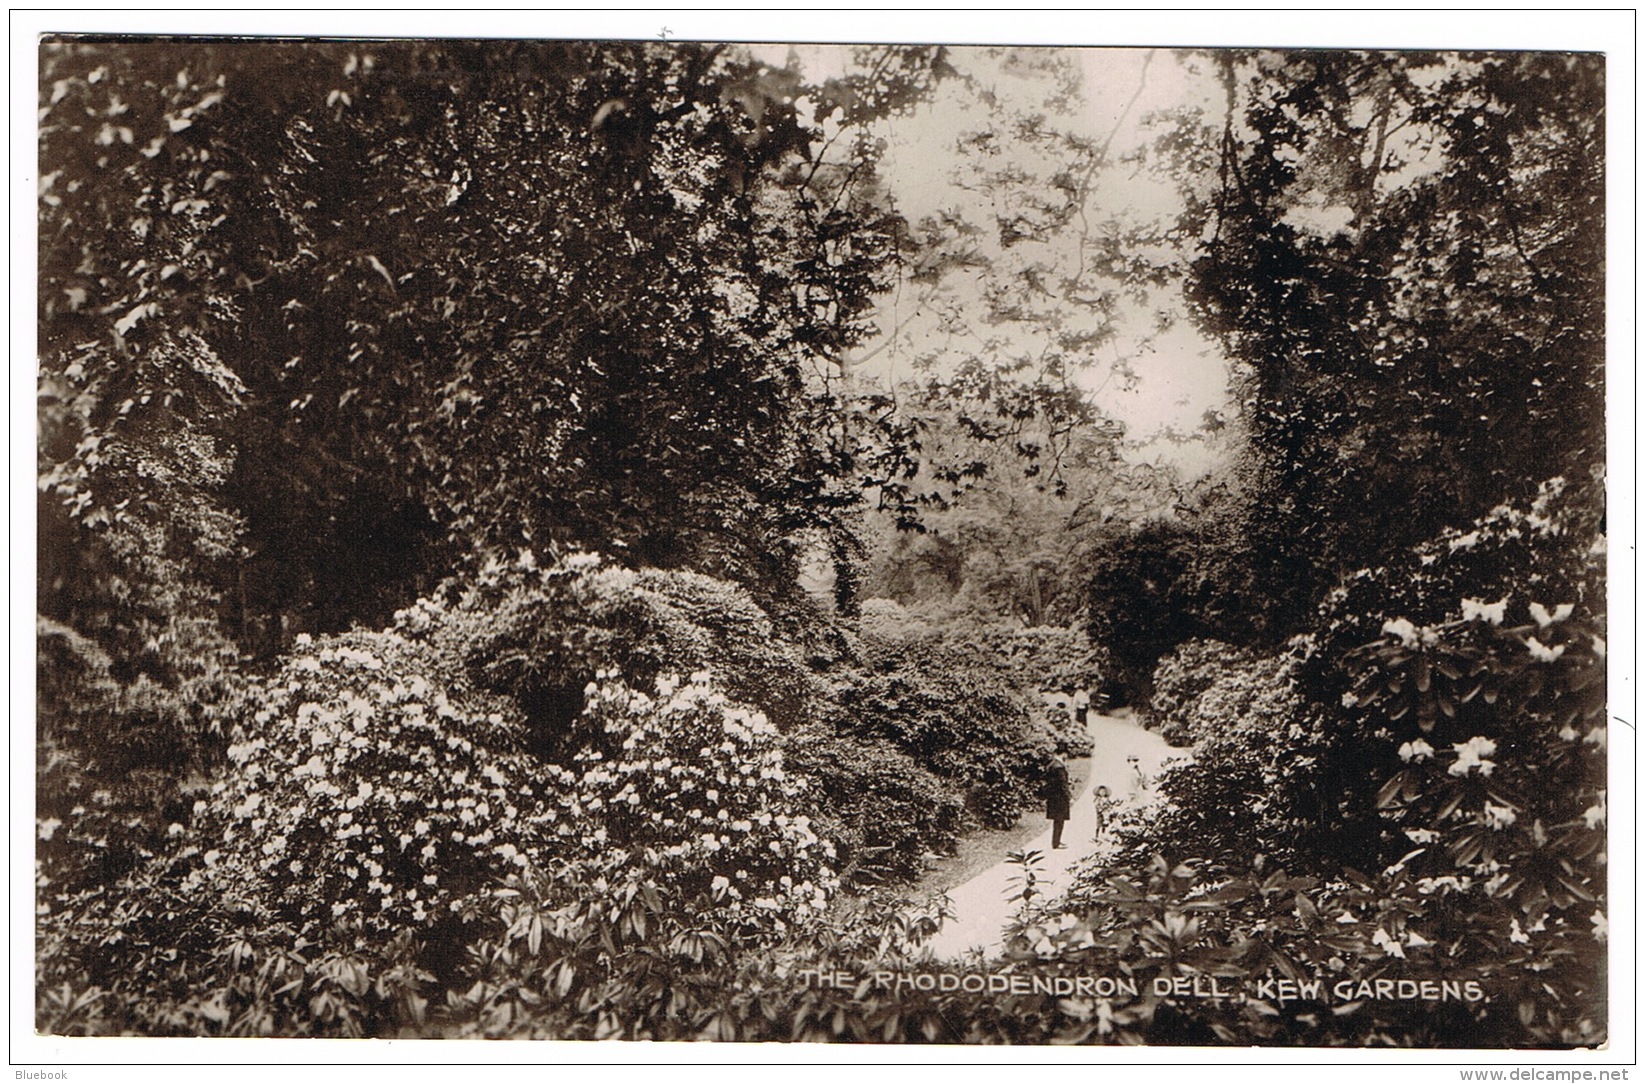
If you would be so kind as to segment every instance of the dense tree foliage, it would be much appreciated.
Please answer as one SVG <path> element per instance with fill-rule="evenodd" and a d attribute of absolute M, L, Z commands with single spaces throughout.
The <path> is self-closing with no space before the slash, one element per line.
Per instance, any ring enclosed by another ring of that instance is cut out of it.
<path fill-rule="evenodd" d="M 1305 700 L 1353 725 L 1331 726 L 1329 748 L 1318 749 L 1312 785 L 1338 805 L 1321 852 L 1347 859 L 1378 851 L 1379 819 L 1364 788 L 1366 766 L 1386 754 L 1384 731 L 1408 731 L 1411 704 L 1384 720 L 1355 716 L 1344 707 L 1367 702 L 1349 679 L 1376 656 L 1363 654 L 1392 627 L 1445 628 L 1479 606 L 1575 606 L 1579 620 L 1602 622 L 1605 609 L 1592 554 L 1603 541 L 1602 68 L 1589 57 L 1301 54 L 1218 57 L 1228 101 L 1219 184 L 1198 212 L 1207 241 L 1190 280 L 1199 311 L 1242 363 L 1249 451 L 1238 495 L 1250 509 L 1234 519 L 1244 537 L 1230 574 L 1210 578 L 1266 594 L 1274 626 L 1310 636 L 1298 678 Z M 1434 682 L 1472 681 L 1496 666 L 1466 649 L 1465 661 L 1432 659 L 1423 641 L 1410 680 L 1421 694 L 1419 739 L 1458 715 L 1456 698 L 1428 701 Z M 1261 624 L 1188 629 L 1206 610 L 1192 597 L 1163 609 L 1187 633 L 1261 645 Z M 1189 546 L 1164 580 L 1206 558 Z M 1389 676 L 1392 686 L 1411 696 L 1406 676 Z M 1471 734 L 1495 739 L 1494 728 L 1477 722 Z"/>
<path fill-rule="evenodd" d="M 974 205 L 907 223 L 897 211 L 876 130 L 954 72 L 940 48 L 857 50 L 843 75 L 818 81 L 735 48 L 691 43 L 74 41 L 43 45 L 40 96 L 37 1026 L 48 1033 L 1553 1046 L 1604 1042 L 1607 849 L 1602 321 L 1603 65 L 1550 54 L 1221 53 L 1199 62 L 1224 100 L 1216 122 L 1184 107 L 1136 160 L 1172 174 L 1187 210 L 1168 231 L 1105 215 L 1111 143 L 1069 126 L 1081 68 L 1063 53 L 979 52 L 958 82 L 987 122 L 954 131 Z M 1068 896 L 1026 904 L 995 968 L 1040 989 L 838 989 L 801 980 L 821 968 L 918 970 L 941 908 L 885 896 L 975 826 L 1008 827 L 1031 805 L 1059 730 L 1039 691 L 1106 684 L 1192 752 L 1114 818 L 1115 852 L 1078 870 Z M 1231 358 L 1238 417 L 1212 418 L 1239 454 L 1197 483 L 1124 460 L 1125 434 L 1081 384 L 1120 328 L 1181 284 L 1192 316 Z M 1179 996 L 1173 982 L 1236 977 L 1454 992 L 1219 1001 Z M 866 363 L 889 347 L 916 352 L 914 381 L 875 386 Z M 1055 983 L 1098 974 L 1136 982 L 1129 996 L 1083 996 Z M 833 564 L 833 605 L 803 591 L 802 560 Z M 1044 114 L 993 92 L 994 78 L 1036 87 Z M 885 295 L 917 296 L 908 324 Z"/>
<path fill-rule="evenodd" d="M 1342 574 L 1476 518 L 1506 499 L 1529 499 L 1540 481 L 1558 474 L 1586 486 L 1603 459 L 1603 86 L 1601 65 L 1587 57 L 1532 53 L 1468 56 L 1422 54 L 1292 53 L 1219 57 L 1228 103 L 1216 189 L 1204 213 L 1205 250 L 1194 263 L 1190 289 L 1199 315 L 1243 366 L 1241 398 L 1262 481 L 1263 526 L 1251 548 L 1284 556 L 1286 580 L 1267 585 L 1294 600 L 1292 614 L 1304 614 Z"/>
<path fill-rule="evenodd" d="M 873 417 L 831 383 L 839 352 L 863 335 L 870 294 L 881 284 L 900 225 L 877 187 L 863 121 L 902 108 L 932 77 L 937 51 L 884 50 L 854 75 L 814 88 L 725 47 L 633 44 L 162 42 L 66 40 L 43 46 L 40 109 L 40 585 L 43 765 L 51 770 L 112 780 L 156 767 L 174 777 L 221 746 L 216 718 L 237 654 L 269 655 L 301 631 L 376 624 L 470 554 L 587 545 L 634 565 L 706 568 L 744 581 L 763 598 L 792 599 L 794 557 L 806 534 L 844 531 Z"/>
<path fill-rule="evenodd" d="M 908 101 L 931 76 L 931 53 L 888 50 L 866 74 L 815 88 L 723 48 L 499 43 L 320 45 L 71 42 L 47 47 L 43 71 L 41 311 L 45 393 L 72 419 L 46 444 L 48 491 L 90 529 L 164 505 L 180 544 L 203 537 L 239 563 L 207 580 L 237 596 L 241 640 L 271 617 L 328 627 L 384 618 L 426 567 L 441 572 L 456 547 L 593 545 L 640 564 L 695 567 L 778 589 L 802 531 L 830 531 L 854 501 L 859 433 L 835 380 L 838 353 L 860 338 L 901 226 L 873 185 L 873 149 L 859 125 Z M 119 439 L 156 442 L 155 471 L 121 470 Z M 132 475 L 173 488 L 128 503 Z M 238 514 L 242 527 L 203 519 L 214 506 Z M 53 550 L 87 552 L 75 535 Z"/>
<path fill-rule="evenodd" d="M 1528 501 L 1541 481 L 1557 475 L 1596 496 L 1603 464 L 1603 80 L 1592 58 L 1547 54 L 1228 53 L 1208 58 L 1225 91 L 1223 123 L 1196 128 L 1187 113 L 1152 152 L 1182 187 L 1188 206 L 1176 236 L 1187 243 L 1185 288 L 1196 320 L 1221 340 L 1233 362 L 1243 447 L 1217 503 L 1169 530 L 1189 540 L 1177 563 L 1219 570 L 1193 575 L 1162 623 L 1206 626 L 1201 634 L 1272 644 L 1306 628 L 1337 579 L 1451 528 L 1463 527 L 1504 501 Z M 1098 579 L 1092 614 L 1100 638 L 1126 587 L 1110 590 Z M 1246 611 L 1232 627 L 1205 611 L 1205 586 Z M 1116 538 L 1114 562 L 1147 564 L 1148 539 Z M 1126 582 L 1172 583 L 1181 570 L 1158 561 Z"/>
<path fill-rule="evenodd" d="M 1183 640 L 1208 637 L 1163 656 L 1149 707 L 1196 747 L 1194 760 L 1163 779 L 1166 807 L 1132 828 L 1135 860 L 1159 850 L 1243 858 L 1352 882 L 1368 869 L 1414 938 L 1382 927 L 1387 955 L 1486 975 L 1498 991 L 1467 1027 L 1520 1029 L 1521 1042 L 1586 1045 L 1602 1032 L 1606 877 L 1602 262 L 1602 66 L 1590 57 L 1305 54 L 1219 56 L 1227 103 L 1217 182 L 1188 215 L 1204 242 L 1189 281 L 1197 312 L 1236 358 L 1249 448 L 1237 474 L 1234 560 L 1218 563 L 1190 527 L 1160 527 L 1156 545 L 1116 549 L 1116 565 L 1133 569 L 1118 591 L 1099 578 L 1094 603 L 1138 592 L 1158 603 L 1158 624 L 1127 628 L 1094 607 L 1093 630 L 1140 669 Z M 1264 594 L 1247 627 L 1209 623 L 1203 584 Z M 1299 633 L 1276 653 L 1273 633 Z"/>
<path fill-rule="evenodd" d="M 903 109 L 935 77 L 941 50 L 879 50 L 850 74 L 817 87 L 726 47 L 556 43 L 141 42 L 82 39 L 42 47 L 40 114 L 40 713 L 42 892 L 59 900 L 91 885 L 105 891 L 167 851 L 167 825 L 183 823 L 204 779 L 245 768 L 221 758 L 257 712 L 236 656 L 273 654 L 301 631 L 381 623 L 418 590 L 466 559 L 483 574 L 487 551 L 542 553 L 581 543 L 631 565 L 708 569 L 743 580 L 761 599 L 794 602 L 793 561 L 806 535 L 843 532 L 877 418 L 839 386 L 839 353 L 861 338 L 902 226 L 877 185 L 865 121 Z M 669 607 L 647 610 L 644 592 L 606 619 L 659 630 L 646 672 L 698 666 L 702 645 L 668 640 Z M 526 690 L 537 733 L 592 674 L 557 655 L 559 685 Z"/>
<path fill-rule="evenodd" d="M 1110 522 L 1089 541 L 1086 627 L 1095 642 L 1106 647 L 1115 664 L 1109 676 L 1116 694 L 1141 707 L 1148 703 L 1155 666 L 1174 648 L 1196 638 L 1228 640 L 1246 645 L 1271 647 L 1283 639 L 1285 614 L 1267 586 L 1280 571 L 1280 562 L 1249 543 L 1260 510 L 1252 505 L 1252 495 L 1219 473 L 1202 481 L 1161 514 L 1136 520 Z"/>

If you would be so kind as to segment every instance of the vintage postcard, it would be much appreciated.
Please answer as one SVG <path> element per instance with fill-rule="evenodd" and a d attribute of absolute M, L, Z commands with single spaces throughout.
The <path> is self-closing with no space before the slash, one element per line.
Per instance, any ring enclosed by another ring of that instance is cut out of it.
<path fill-rule="evenodd" d="M 1520 1052 L 1609 1073 L 1619 1051 L 1612 931 L 1633 919 L 1613 872 L 1619 718 L 1614 585 L 1607 358 L 1613 56 L 1596 47 L 1035 44 L 706 36 L 684 25 L 653 35 L 215 35 L 48 28 L 35 44 L 35 591 L 30 825 L 31 1049 L 88 1038 L 551 1039 L 620 1060 L 625 1042 L 835 1044 L 857 1048 L 1140 1047 L 1170 1052 Z"/>

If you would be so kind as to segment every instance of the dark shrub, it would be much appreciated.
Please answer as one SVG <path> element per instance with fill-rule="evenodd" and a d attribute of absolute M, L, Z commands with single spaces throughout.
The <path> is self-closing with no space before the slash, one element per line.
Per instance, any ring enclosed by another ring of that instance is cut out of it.
<path fill-rule="evenodd" d="M 915 878 L 923 872 L 927 852 L 945 853 L 953 849 L 964 822 L 964 805 L 945 783 L 906 754 L 879 743 L 813 728 L 789 736 L 785 759 L 791 770 L 813 782 L 824 833 L 836 842 L 841 878 L 860 884 Z"/>
<path fill-rule="evenodd" d="M 774 638 L 770 620 L 741 587 L 689 572 L 639 571 L 604 565 L 596 556 L 574 555 L 546 570 L 493 563 L 473 585 L 454 592 L 458 601 L 426 600 L 400 616 L 400 628 L 426 637 L 466 665 L 482 687 L 514 696 L 528 718 L 535 752 L 552 760 L 577 743 L 582 690 L 598 670 L 611 669 L 644 687 L 664 673 L 712 672 L 732 697 L 760 709 L 781 730 L 801 725 L 811 717 L 815 683 L 795 654 Z"/>
<path fill-rule="evenodd" d="M 978 797 L 985 789 L 994 797 L 985 807 L 990 826 L 1008 826 L 1038 794 L 1041 771 L 1052 740 L 1042 727 L 1036 726 L 1024 695 L 961 651 L 947 649 L 941 644 L 864 641 L 863 668 L 837 675 L 827 711 L 834 731 L 873 743 L 888 743 L 943 781 L 948 790 L 976 810 Z"/>

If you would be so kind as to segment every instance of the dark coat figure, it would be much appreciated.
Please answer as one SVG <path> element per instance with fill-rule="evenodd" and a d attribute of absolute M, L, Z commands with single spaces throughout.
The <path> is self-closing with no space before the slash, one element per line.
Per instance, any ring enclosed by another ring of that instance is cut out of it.
<path fill-rule="evenodd" d="M 1067 768 L 1062 758 L 1066 750 L 1059 746 L 1058 755 L 1048 768 L 1044 786 L 1047 816 L 1053 825 L 1052 840 L 1053 849 L 1062 849 L 1061 839 L 1064 825 L 1071 815 L 1072 794 Z"/>
<path fill-rule="evenodd" d="M 1067 767 L 1059 758 L 1049 767 L 1044 787 L 1044 796 L 1046 800 L 1046 817 L 1053 821 L 1065 821 L 1071 816 L 1071 789 Z"/>

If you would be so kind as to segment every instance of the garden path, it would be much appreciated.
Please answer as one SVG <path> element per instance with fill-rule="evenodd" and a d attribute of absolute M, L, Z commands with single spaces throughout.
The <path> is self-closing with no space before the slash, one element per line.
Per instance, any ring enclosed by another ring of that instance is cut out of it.
<path fill-rule="evenodd" d="M 1110 715 L 1090 714 L 1087 726 L 1093 742 L 1091 762 L 1084 786 L 1074 798 L 1071 817 L 1062 834 L 1066 849 L 1052 850 L 1049 821 L 1044 831 L 1022 847 L 1043 853 L 1037 872 L 1042 898 L 1054 897 L 1071 886 L 1070 870 L 1076 863 L 1107 845 L 1094 839 L 1095 809 L 1091 795 L 1096 786 L 1107 785 L 1117 808 L 1127 802 L 1147 800 L 1148 792 L 1139 788 L 1127 757 L 1137 755 L 1142 773 L 1150 779 L 1158 775 L 1163 760 L 1188 756 L 1190 751 L 1171 747 L 1157 734 L 1134 724 L 1128 708 Z M 954 915 L 928 944 L 934 957 L 955 959 L 975 949 L 991 955 L 1001 947 L 1001 931 L 1020 905 L 1006 898 L 1022 868 L 1006 862 L 1003 854 L 1000 862 L 948 892 Z M 1026 815 L 1043 819 L 1043 806 L 1030 810 Z"/>

